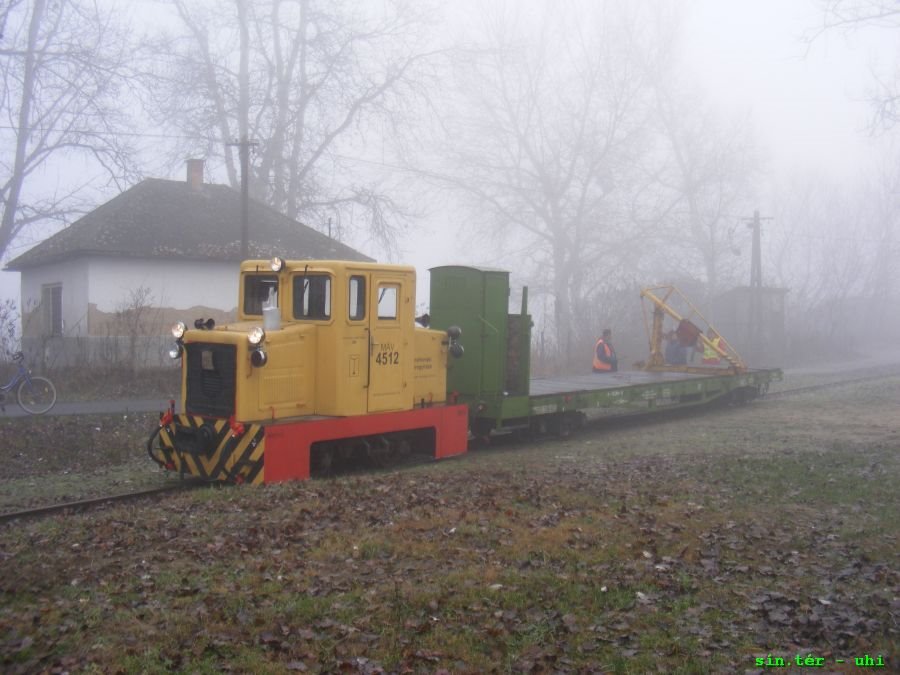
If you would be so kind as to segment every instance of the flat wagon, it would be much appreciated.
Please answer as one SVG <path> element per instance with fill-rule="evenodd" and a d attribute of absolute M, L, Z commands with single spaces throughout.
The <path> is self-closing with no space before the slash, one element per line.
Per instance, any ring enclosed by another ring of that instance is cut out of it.
<path fill-rule="evenodd" d="M 651 359 L 647 369 L 547 378 L 532 378 L 530 374 L 531 334 L 532 322 L 527 310 L 528 288 L 523 289 L 521 311 L 517 314 L 509 313 L 509 272 L 463 266 L 445 266 L 431 269 L 431 325 L 438 329 L 459 325 L 464 336 L 465 358 L 453 361 L 448 366 L 447 385 L 451 399 L 468 404 L 472 432 L 477 436 L 523 428 L 564 432 L 587 418 L 608 415 L 649 413 L 665 409 L 702 405 L 725 398 L 737 402 L 747 401 L 765 393 L 770 382 L 782 380 L 780 369 L 748 369 L 724 360 L 722 367 L 689 367 L 665 366 L 660 359 Z M 659 354 L 661 311 L 656 307 L 650 351 Z"/>

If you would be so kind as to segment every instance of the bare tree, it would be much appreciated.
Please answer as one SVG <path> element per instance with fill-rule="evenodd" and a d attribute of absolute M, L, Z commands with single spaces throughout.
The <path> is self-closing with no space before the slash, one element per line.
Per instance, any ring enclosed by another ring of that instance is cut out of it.
<path fill-rule="evenodd" d="M 48 220 L 63 220 L 77 208 L 76 193 L 84 185 L 76 185 L 68 192 L 45 195 L 34 184 L 39 173 L 65 159 L 76 157 L 100 169 L 111 181 L 122 184 L 134 177 L 131 165 L 132 150 L 118 133 L 126 119 L 118 96 L 127 77 L 125 40 L 108 13 L 89 0 L 10 0 L 0 11 L 0 107 L 4 111 L 8 130 L 0 135 L 2 218 L 0 222 L 0 256 L 6 253 L 12 241 L 29 226 Z"/>
<path fill-rule="evenodd" d="M 362 214 L 373 238 L 390 247 L 406 213 L 383 186 L 383 175 L 370 164 L 362 166 L 352 157 L 367 154 L 367 138 L 373 133 L 382 140 L 384 126 L 399 125 L 427 91 L 430 62 L 436 53 L 425 48 L 427 5 L 399 0 L 368 7 L 349 0 L 234 0 L 228 3 L 198 0 L 171 0 L 184 32 L 161 39 L 157 46 L 164 84 L 154 101 L 160 120 L 173 124 L 187 135 L 208 139 L 195 148 L 211 158 L 222 158 L 231 186 L 239 185 L 235 151 L 224 143 L 243 133 L 258 144 L 252 167 L 251 192 L 285 214 L 319 227 L 330 221 L 345 231 Z M 248 119 L 247 129 L 242 128 L 243 109 Z"/>
<path fill-rule="evenodd" d="M 690 276 L 703 269 L 707 301 L 722 290 L 723 285 L 736 282 L 734 271 L 741 266 L 735 265 L 735 230 L 740 223 L 740 216 L 749 212 L 749 204 L 758 170 L 753 143 L 746 120 L 724 124 L 696 92 L 675 91 L 672 86 L 676 79 L 670 74 L 655 83 L 657 116 L 663 150 L 664 161 L 657 175 L 670 200 L 664 221 L 665 247 L 670 253 L 674 252 L 684 275 Z"/>
<path fill-rule="evenodd" d="M 769 232 L 766 254 L 771 263 L 769 269 L 776 285 L 789 289 L 787 311 L 789 338 L 801 348 L 794 350 L 796 357 L 802 351 L 813 353 L 840 344 L 852 344 L 872 335 L 866 330 L 878 316 L 867 316 L 867 299 L 871 286 L 871 278 L 867 271 L 871 269 L 878 243 L 872 236 L 874 210 L 869 207 L 863 190 L 852 186 L 836 185 L 822 178 L 801 176 L 783 185 L 774 203 L 775 220 Z"/>
<path fill-rule="evenodd" d="M 454 189 L 467 198 L 477 223 L 501 238 L 518 271 L 539 282 L 531 285 L 552 296 L 556 347 L 565 358 L 576 356 L 580 350 L 579 333 L 595 333 L 600 325 L 586 325 L 610 319 L 591 305 L 602 290 L 616 285 L 627 257 L 633 255 L 642 233 L 636 225 L 643 174 L 640 161 L 646 148 L 645 126 L 648 110 L 645 82 L 635 54 L 635 24 L 627 17 L 602 11 L 600 5 L 536 4 L 533 13 L 517 5 L 513 12 L 484 15 L 485 45 L 457 71 L 459 97 L 445 127 L 446 139 L 437 166 L 429 173 L 437 184 Z"/>
<path fill-rule="evenodd" d="M 867 293 L 871 301 L 870 311 L 874 318 L 876 326 L 882 325 L 887 317 L 886 307 L 900 299 L 900 274 L 898 274 L 896 261 L 900 255 L 900 170 L 895 157 L 892 161 L 883 161 L 870 186 L 861 195 L 867 219 L 864 235 L 871 251 L 870 264 L 866 266 L 864 275 Z M 896 318 L 891 314 L 891 323 L 897 326 Z"/>
<path fill-rule="evenodd" d="M 897 200 L 900 178 L 895 162 L 888 161 L 881 166 L 870 185 L 860 190 L 854 213 L 864 214 L 858 233 L 869 243 L 870 255 L 859 269 L 862 273 L 857 277 L 866 283 L 863 292 L 869 296 L 869 313 L 876 331 L 888 325 L 891 319 L 884 311 L 884 303 L 895 299 L 897 281 L 896 272 L 898 204 Z M 807 39 L 809 45 L 826 31 L 841 31 L 847 33 L 873 27 L 889 30 L 895 37 L 900 29 L 900 4 L 894 0 L 820 0 L 823 11 L 822 25 L 811 32 Z M 874 134 L 894 130 L 900 122 L 900 52 L 895 52 L 893 62 L 884 67 L 872 69 L 872 83 L 867 97 L 872 109 L 870 129 Z M 854 248 L 860 244 L 854 241 Z"/>
<path fill-rule="evenodd" d="M 155 306 L 153 294 L 150 288 L 145 285 L 129 290 L 118 304 L 114 312 L 115 320 L 114 324 L 116 336 L 126 336 L 128 345 L 127 364 L 129 369 L 133 371 L 140 366 L 146 364 L 146 353 L 139 353 L 138 346 L 143 341 L 147 350 L 146 337 L 150 335 L 158 334 L 160 310 Z"/>
<path fill-rule="evenodd" d="M 807 44 L 811 44 L 824 33 L 837 30 L 847 32 L 851 32 L 867 27 L 877 27 L 895 30 L 900 29 L 900 4 L 894 0 L 819 0 L 823 10 L 822 25 L 810 31 L 806 38 Z M 900 57 L 900 53 L 896 53 L 894 63 L 889 66 L 887 72 L 873 72 L 873 85 L 867 96 L 873 109 L 873 117 L 871 125 L 873 131 L 887 131 L 895 127 L 900 120 Z"/>

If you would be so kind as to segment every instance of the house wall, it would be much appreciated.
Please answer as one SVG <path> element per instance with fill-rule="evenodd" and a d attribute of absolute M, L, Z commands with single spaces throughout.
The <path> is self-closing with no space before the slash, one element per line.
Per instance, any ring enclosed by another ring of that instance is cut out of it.
<path fill-rule="evenodd" d="M 94 256 L 49 266 L 24 270 L 22 276 L 23 346 L 35 361 L 45 367 L 75 366 L 91 362 L 116 363 L 149 366 L 168 365 L 166 352 L 172 341 L 168 328 L 178 319 L 190 324 L 196 318 L 213 318 L 218 323 L 232 320 L 236 313 L 239 267 L 238 263 L 135 259 Z M 63 336 L 45 335 L 40 305 L 42 285 L 62 283 Z"/>
<path fill-rule="evenodd" d="M 55 264 L 23 270 L 21 274 L 21 300 L 23 337 L 40 336 L 43 330 L 43 321 L 40 307 L 42 288 L 45 284 L 62 284 L 62 315 L 64 335 L 88 335 L 87 318 L 88 292 L 89 281 L 88 264 L 87 259 L 78 259 Z"/>
<path fill-rule="evenodd" d="M 152 296 L 152 306 L 177 310 L 185 310 L 195 307 L 215 308 L 224 311 L 232 311 L 237 306 L 239 264 L 227 262 L 207 262 L 96 257 L 89 260 L 89 275 L 90 303 L 94 304 L 99 312 L 114 313 L 130 303 L 133 294 L 143 288 L 149 289 Z"/>

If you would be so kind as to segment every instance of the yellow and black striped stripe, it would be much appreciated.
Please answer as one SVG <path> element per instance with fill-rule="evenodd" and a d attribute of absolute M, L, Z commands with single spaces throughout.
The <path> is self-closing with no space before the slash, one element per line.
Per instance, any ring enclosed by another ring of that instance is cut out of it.
<path fill-rule="evenodd" d="M 171 423 L 161 428 L 159 434 L 159 448 L 165 459 L 165 464 L 174 471 L 208 480 L 241 483 L 260 484 L 264 482 L 264 426 L 257 424 L 247 425 L 241 435 L 235 436 L 227 420 L 221 419 L 214 420 L 180 414 L 175 416 Z M 178 441 L 178 428 L 195 433 L 204 424 L 215 429 L 211 452 L 199 452 Z"/>

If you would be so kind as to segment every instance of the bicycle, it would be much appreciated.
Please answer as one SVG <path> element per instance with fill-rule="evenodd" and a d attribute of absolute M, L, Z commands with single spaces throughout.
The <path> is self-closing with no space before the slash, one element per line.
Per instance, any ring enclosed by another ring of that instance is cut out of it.
<path fill-rule="evenodd" d="M 15 390 L 18 404 L 29 414 L 37 415 L 45 413 L 55 405 L 57 397 L 56 388 L 50 380 L 42 376 L 35 376 L 23 365 L 24 355 L 20 350 L 14 354 L 12 358 L 17 367 L 17 372 L 7 384 L 0 386 L 0 409 L 5 410 L 4 401 L 7 394 Z"/>

